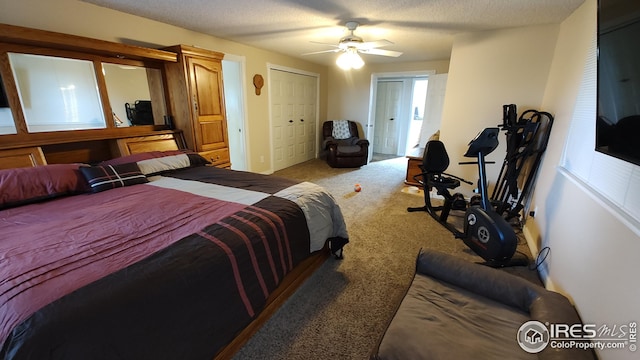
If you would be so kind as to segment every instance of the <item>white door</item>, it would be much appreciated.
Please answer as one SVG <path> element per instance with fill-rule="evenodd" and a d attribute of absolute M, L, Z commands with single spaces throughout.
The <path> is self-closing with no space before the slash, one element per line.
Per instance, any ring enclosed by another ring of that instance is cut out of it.
<path fill-rule="evenodd" d="M 288 101 L 293 93 L 292 84 L 288 83 L 284 72 L 271 70 L 270 75 L 270 88 L 272 133 L 272 153 L 274 170 L 278 170 L 289 166 L 288 164 L 292 162 L 293 152 L 293 136 L 294 132 L 293 113 L 293 104 Z"/>
<path fill-rule="evenodd" d="M 317 99 L 316 77 L 296 74 L 291 74 L 297 91 L 294 94 L 297 111 L 297 115 L 294 121 L 296 129 L 296 143 L 295 164 L 315 158 L 316 126 L 316 97 Z"/>
<path fill-rule="evenodd" d="M 242 62 L 233 60 L 224 59 L 222 62 L 225 102 L 227 121 L 227 129 L 228 133 L 231 168 L 235 170 L 247 170 L 246 154 L 248 153 L 245 143 L 244 126 L 244 94 L 242 70 Z"/>
<path fill-rule="evenodd" d="M 448 74 L 429 75 L 429 79 L 427 95 L 425 105 L 425 112 L 422 124 L 419 146 L 424 147 L 429 138 L 440 128 Z"/>
<path fill-rule="evenodd" d="M 398 150 L 398 122 L 400 118 L 403 83 L 402 81 L 379 81 L 377 87 L 377 94 L 375 114 L 374 139 L 373 152 L 383 154 L 396 154 Z"/>
<path fill-rule="evenodd" d="M 315 158 L 316 129 L 317 78 L 313 76 L 293 73 L 280 70 L 270 69 L 270 91 L 272 134 L 273 169 L 275 171 Z"/>

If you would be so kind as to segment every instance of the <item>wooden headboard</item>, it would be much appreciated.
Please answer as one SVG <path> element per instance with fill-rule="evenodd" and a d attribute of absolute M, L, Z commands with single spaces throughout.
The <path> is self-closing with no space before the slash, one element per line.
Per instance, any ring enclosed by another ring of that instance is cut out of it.
<path fill-rule="evenodd" d="M 39 165 L 46 165 L 47 163 L 41 147 L 24 147 L 26 148 L 21 148 L 5 150 L 0 150 L 0 170 L 3 169 L 26 167 L 31 167 Z"/>
<path fill-rule="evenodd" d="M 162 151 L 177 150 L 180 148 L 178 138 L 173 134 L 165 134 L 161 135 L 155 135 L 118 139 L 116 142 L 119 152 L 121 156 L 153 151 Z"/>
<path fill-rule="evenodd" d="M 181 132 L 176 132 L 152 135 L 111 139 L 72 142 L 57 144 L 49 144 L 38 146 L 20 147 L 0 150 L 0 170 L 3 169 L 52 164 L 75 163 L 82 163 L 93 164 L 116 157 L 152 151 L 163 151 L 184 149 L 185 147 Z"/>

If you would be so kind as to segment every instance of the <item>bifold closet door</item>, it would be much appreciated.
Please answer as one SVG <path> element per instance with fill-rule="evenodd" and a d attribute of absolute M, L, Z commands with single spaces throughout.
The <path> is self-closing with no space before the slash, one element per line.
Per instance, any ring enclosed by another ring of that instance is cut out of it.
<path fill-rule="evenodd" d="M 387 154 L 397 154 L 398 148 L 398 130 L 401 113 L 401 105 L 403 86 L 403 81 L 379 81 L 377 85 L 377 93 L 373 148 L 374 153 Z"/>
<path fill-rule="evenodd" d="M 317 103 L 317 77 L 308 75 L 294 73 L 275 69 L 270 69 L 270 90 L 271 112 L 273 168 L 276 171 L 314 158 L 316 150 L 316 139 L 317 117 L 316 113 Z"/>

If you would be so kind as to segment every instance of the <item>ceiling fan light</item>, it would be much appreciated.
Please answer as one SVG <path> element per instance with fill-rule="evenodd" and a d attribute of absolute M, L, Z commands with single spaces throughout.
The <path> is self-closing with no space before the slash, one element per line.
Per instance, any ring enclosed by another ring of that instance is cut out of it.
<path fill-rule="evenodd" d="M 356 53 L 353 53 L 352 57 L 351 58 L 351 67 L 355 69 L 359 69 L 363 67 L 365 63 L 364 62 L 362 58 Z"/>
<path fill-rule="evenodd" d="M 337 66 L 344 70 L 349 70 L 351 67 L 349 57 L 347 52 L 340 54 L 336 61 Z"/>
<path fill-rule="evenodd" d="M 364 62 L 361 57 L 356 53 L 358 52 L 351 49 L 349 49 L 343 53 L 337 58 L 336 63 L 340 68 L 344 70 L 355 69 L 359 69 L 364 66 Z"/>

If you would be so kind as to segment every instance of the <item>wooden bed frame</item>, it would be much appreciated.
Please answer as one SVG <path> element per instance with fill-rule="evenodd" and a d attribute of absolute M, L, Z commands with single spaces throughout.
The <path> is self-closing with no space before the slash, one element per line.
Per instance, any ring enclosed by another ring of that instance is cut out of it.
<path fill-rule="evenodd" d="M 96 139 L 45 144 L 39 145 L 27 145 L 5 148 L 0 147 L 0 169 L 23 167 L 29 167 L 39 165 L 73 163 L 84 163 L 91 164 L 121 156 L 129 155 L 144 152 L 186 149 L 181 131 L 173 130 L 169 131 L 154 131 L 141 135 L 118 138 Z"/>
<path fill-rule="evenodd" d="M 314 253 L 308 258 L 304 260 L 291 271 L 269 297 L 264 309 L 228 344 L 218 352 L 214 359 L 218 360 L 229 359 L 241 348 L 284 303 L 298 288 L 301 284 L 323 264 L 330 255 L 329 249 L 326 244 L 323 249 Z M 87 144 L 81 143 L 68 143 L 53 149 L 49 148 L 45 152 L 40 146 L 34 146 L 11 149 L 0 150 L 0 169 L 37 166 L 52 163 L 62 163 L 83 162 L 91 158 L 91 148 L 87 148 Z M 161 134 L 157 135 L 119 139 L 111 142 L 111 151 L 115 145 L 121 155 L 127 155 L 142 152 L 172 150 L 182 148 L 179 144 L 180 138 L 174 134 Z M 50 157 L 53 161 L 49 162 Z"/>

